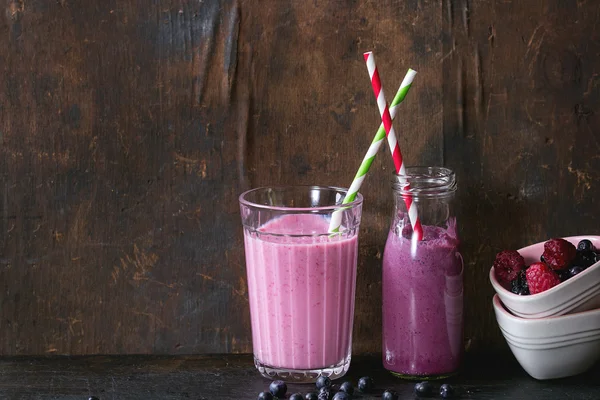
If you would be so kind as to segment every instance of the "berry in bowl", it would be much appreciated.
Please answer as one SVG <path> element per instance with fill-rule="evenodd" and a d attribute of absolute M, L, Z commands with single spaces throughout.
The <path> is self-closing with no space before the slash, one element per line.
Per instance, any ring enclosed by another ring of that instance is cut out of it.
<path fill-rule="evenodd" d="M 509 250 L 498 253 L 489 274 L 491 283 L 503 304 L 514 315 L 524 318 L 540 318 L 590 310 L 600 307 L 600 236 L 587 235 L 553 239 L 513 251 Z"/>

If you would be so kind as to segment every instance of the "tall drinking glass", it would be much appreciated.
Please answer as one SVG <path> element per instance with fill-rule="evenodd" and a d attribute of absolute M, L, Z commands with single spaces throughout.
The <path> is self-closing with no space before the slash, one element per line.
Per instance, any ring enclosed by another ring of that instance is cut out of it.
<path fill-rule="evenodd" d="M 321 374 L 334 379 L 343 376 L 350 366 L 359 229 L 363 197 L 359 194 L 354 202 L 342 205 L 347 189 L 331 187 L 309 186 L 290 186 L 285 187 L 263 187 L 244 192 L 239 199 L 244 235 L 248 289 L 252 327 L 253 349 L 255 364 L 260 373 L 267 378 L 301 382 L 314 382 Z M 332 234 L 328 230 L 332 214 L 336 210 L 342 214 L 342 223 L 338 233 Z"/>

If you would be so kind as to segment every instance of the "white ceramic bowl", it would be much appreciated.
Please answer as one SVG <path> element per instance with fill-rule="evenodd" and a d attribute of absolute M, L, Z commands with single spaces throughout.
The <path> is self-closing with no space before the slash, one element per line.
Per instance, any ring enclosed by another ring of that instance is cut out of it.
<path fill-rule="evenodd" d="M 537 319 L 526 319 L 517 317 L 509 313 L 502 304 L 498 295 L 494 295 L 493 304 L 498 324 L 512 352 L 523 369 L 534 378 L 541 380 L 560 378 L 571 376 L 584 372 L 594 365 L 600 358 L 600 309 L 562 316 Z"/>
<path fill-rule="evenodd" d="M 491 268 L 489 276 L 492 285 L 505 307 L 517 316 L 524 318 L 541 318 L 551 316 L 556 316 L 600 308 L 600 261 L 581 273 L 550 289 L 538 294 L 521 296 L 513 293 L 508 290 L 496 279 L 494 267 Z M 542 254 L 545 241 L 517 250 L 524 258 L 527 265 L 539 261 Z M 597 249 L 600 249 L 600 236 L 586 235 L 563 238 L 576 246 L 580 240 L 589 239 Z"/>

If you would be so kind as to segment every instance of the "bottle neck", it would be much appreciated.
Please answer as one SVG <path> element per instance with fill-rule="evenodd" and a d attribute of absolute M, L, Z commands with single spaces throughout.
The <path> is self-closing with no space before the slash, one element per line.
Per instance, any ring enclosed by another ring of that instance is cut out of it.
<path fill-rule="evenodd" d="M 395 208 L 392 221 L 392 227 L 400 236 L 412 229 L 411 221 L 415 216 L 415 209 L 418 221 L 425 230 L 435 227 L 455 231 L 456 224 L 454 214 L 453 200 L 457 189 L 455 175 L 450 169 L 439 167 L 412 167 L 406 169 L 406 174 L 395 174 L 393 186 L 395 201 Z"/>
<path fill-rule="evenodd" d="M 457 189 L 457 185 L 454 172 L 448 168 L 438 167 L 408 167 L 405 174 L 397 174 L 394 176 L 393 189 L 397 197 L 407 198 L 406 197 L 412 198 L 418 201 L 425 198 L 431 199 L 438 198 L 453 197 Z"/>

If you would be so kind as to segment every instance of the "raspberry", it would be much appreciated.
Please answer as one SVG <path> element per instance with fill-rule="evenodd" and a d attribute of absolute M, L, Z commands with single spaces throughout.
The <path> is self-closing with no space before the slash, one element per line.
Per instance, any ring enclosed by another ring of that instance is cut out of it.
<path fill-rule="evenodd" d="M 533 294 L 539 293 L 549 289 L 561 283 L 560 279 L 556 273 L 546 264 L 539 262 L 531 265 L 526 272 L 526 277 L 530 293 Z"/>
<path fill-rule="evenodd" d="M 493 265 L 497 279 L 504 284 L 508 284 L 517 277 L 519 272 L 525 268 L 525 260 L 517 251 L 511 250 L 506 250 L 497 254 Z"/>
<path fill-rule="evenodd" d="M 556 238 L 545 242 L 544 247 L 543 257 L 547 265 L 555 270 L 567 267 L 575 258 L 577 254 L 577 250 L 574 245 L 564 239 Z"/>

